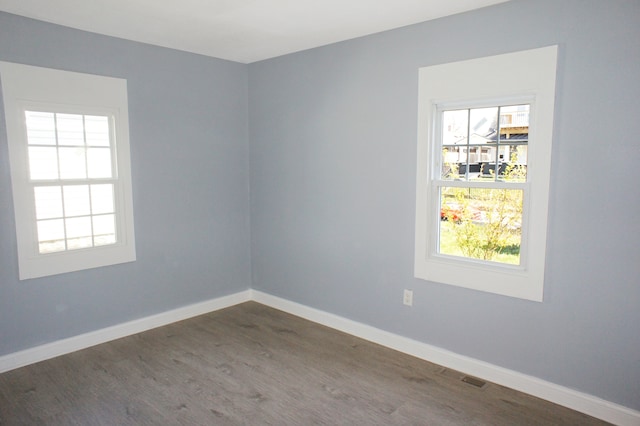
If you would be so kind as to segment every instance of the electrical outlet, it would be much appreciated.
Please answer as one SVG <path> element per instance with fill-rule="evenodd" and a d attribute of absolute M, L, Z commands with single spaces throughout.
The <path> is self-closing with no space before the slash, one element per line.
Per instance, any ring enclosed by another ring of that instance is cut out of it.
<path fill-rule="evenodd" d="M 409 289 L 405 289 L 404 291 L 403 300 L 403 304 L 408 306 L 412 306 L 413 302 L 413 291 Z"/>

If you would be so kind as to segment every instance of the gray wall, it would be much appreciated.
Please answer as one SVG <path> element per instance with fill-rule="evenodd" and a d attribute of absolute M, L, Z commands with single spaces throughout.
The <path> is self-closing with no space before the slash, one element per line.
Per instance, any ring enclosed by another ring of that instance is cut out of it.
<path fill-rule="evenodd" d="M 251 150 L 251 235 L 253 288 L 402 335 L 607 399 L 640 410 L 640 261 L 638 241 L 640 237 L 638 167 L 640 160 L 637 123 L 640 116 L 640 1 L 565 0 L 513 1 L 497 6 L 253 64 L 249 67 L 249 90 Z M 544 304 L 530 302 L 413 279 L 413 268 L 418 67 L 559 43 L 560 47 Z M 414 307 L 402 306 L 403 288 L 414 289 Z"/>
<path fill-rule="evenodd" d="M 128 81 L 131 150 L 137 262 L 32 280 L 18 281 L 16 243 L 4 114 L 0 111 L 0 355 L 250 288 L 248 135 L 247 112 L 247 66 L 239 64 L 77 31 L 0 13 L 0 60 L 124 78 Z"/>

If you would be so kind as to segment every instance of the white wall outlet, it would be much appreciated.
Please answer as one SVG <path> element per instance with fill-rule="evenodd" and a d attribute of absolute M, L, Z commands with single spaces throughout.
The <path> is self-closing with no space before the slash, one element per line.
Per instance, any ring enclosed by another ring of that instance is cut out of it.
<path fill-rule="evenodd" d="M 404 291 L 403 300 L 403 304 L 408 306 L 412 306 L 413 302 L 413 291 L 409 289 L 405 289 Z"/>

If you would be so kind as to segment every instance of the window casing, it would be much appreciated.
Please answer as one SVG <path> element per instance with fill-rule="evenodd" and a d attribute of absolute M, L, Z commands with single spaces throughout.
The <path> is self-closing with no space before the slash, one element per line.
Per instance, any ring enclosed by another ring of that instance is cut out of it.
<path fill-rule="evenodd" d="M 128 133 L 126 80 L 0 62 L 0 69 L 7 126 L 16 226 L 20 280 L 133 261 L 135 256 Z"/>
<path fill-rule="evenodd" d="M 415 277 L 426 280 L 542 302 L 544 275 L 547 218 L 557 47 L 544 48 L 422 68 L 420 74 L 416 215 Z M 498 249 L 491 251 L 487 239 L 478 238 L 478 233 L 491 234 L 491 226 L 503 233 Z M 502 256 L 512 248 L 516 255 Z"/>

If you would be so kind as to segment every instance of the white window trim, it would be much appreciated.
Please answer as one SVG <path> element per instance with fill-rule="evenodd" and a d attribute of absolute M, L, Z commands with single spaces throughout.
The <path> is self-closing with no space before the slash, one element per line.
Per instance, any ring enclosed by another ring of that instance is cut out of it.
<path fill-rule="evenodd" d="M 134 232 L 129 139 L 127 89 L 126 80 L 122 79 L 64 71 L 5 62 L 0 62 L 0 73 L 7 131 L 17 238 L 20 280 L 40 277 L 134 261 L 136 257 Z M 29 180 L 28 157 L 24 111 L 37 105 L 54 106 L 65 112 L 108 115 L 115 120 L 116 166 L 117 174 L 115 203 L 118 226 L 117 230 L 118 240 L 117 244 L 46 254 L 39 254 L 35 214 L 35 201 Z"/>
<path fill-rule="evenodd" d="M 535 301 L 543 301 L 549 188 L 555 92 L 557 45 L 543 48 L 426 67 L 419 69 L 419 92 L 416 199 L 415 276 L 420 279 Z M 432 159 L 438 146 L 437 112 L 439 107 L 457 105 L 472 107 L 490 103 L 497 104 L 510 99 L 527 99 L 531 106 L 531 128 L 528 148 L 527 193 L 523 219 L 526 223 L 521 250 L 523 261 L 519 267 L 438 255 L 436 247 L 439 214 L 432 190 L 437 171 L 433 169 Z"/>

